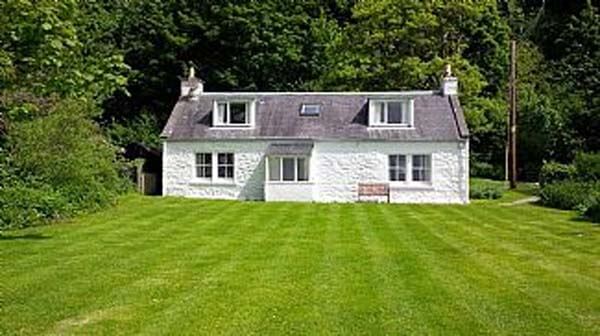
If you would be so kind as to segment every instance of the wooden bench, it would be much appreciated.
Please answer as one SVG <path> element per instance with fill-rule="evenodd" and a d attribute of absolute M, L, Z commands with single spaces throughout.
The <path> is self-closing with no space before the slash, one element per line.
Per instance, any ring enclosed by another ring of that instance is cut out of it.
<path fill-rule="evenodd" d="M 390 191 L 389 184 L 385 183 L 358 183 L 358 201 L 372 201 L 377 200 L 378 197 L 384 197 L 389 204 L 390 200 Z"/>

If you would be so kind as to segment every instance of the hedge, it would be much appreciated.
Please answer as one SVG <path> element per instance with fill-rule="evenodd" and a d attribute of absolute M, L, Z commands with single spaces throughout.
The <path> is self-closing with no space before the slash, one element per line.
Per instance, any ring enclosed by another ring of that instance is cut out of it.
<path fill-rule="evenodd" d="M 540 171 L 539 180 L 540 186 L 543 187 L 548 184 L 568 180 L 574 179 L 576 176 L 576 169 L 574 165 L 570 165 L 553 162 L 548 162 L 543 165 Z"/>
<path fill-rule="evenodd" d="M 504 182 L 496 181 L 484 180 L 472 179 L 470 186 L 470 198 L 475 199 L 497 199 L 502 197 L 504 192 L 505 188 Z"/>
<path fill-rule="evenodd" d="M 576 210 L 586 206 L 590 201 L 590 199 L 597 196 L 600 197 L 600 183 L 591 183 L 571 181 L 562 181 L 545 185 L 541 190 L 540 194 L 541 200 L 544 205 L 560 209 L 569 210 Z"/>

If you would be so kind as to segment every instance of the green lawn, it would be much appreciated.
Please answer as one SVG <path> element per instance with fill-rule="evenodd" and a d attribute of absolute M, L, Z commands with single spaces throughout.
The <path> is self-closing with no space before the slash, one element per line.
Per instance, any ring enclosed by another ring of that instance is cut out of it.
<path fill-rule="evenodd" d="M 531 205 L 507 206 L 505 201 L 480 201 L 468 206 L 254 203 L 127 196 L 114 208 L 65 223 L 8 233 L 0 241 L 0 334 L 79 334 L 83 335 L 244 334 L 467 334 L 600 335 L 600 227 L 575 219 L 575 214 Z"/>

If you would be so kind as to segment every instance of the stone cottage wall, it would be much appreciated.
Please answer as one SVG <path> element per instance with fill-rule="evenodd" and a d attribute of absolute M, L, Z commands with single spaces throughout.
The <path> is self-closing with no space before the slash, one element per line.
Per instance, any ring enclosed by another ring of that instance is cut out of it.
<path fill-rule="evenodd" d="M 330 202 L 353 202 L 358 200 L 358 183 L 388 183 L 388 173 L 387 162 L 389 154 L 432 154 L 432 183 L 390 183 L 390 201 L 400 203 L 468 203 L 468 142 L 411 142 L 349 141 L 316 141 L 310 161 L 310 185 L 269 184 L 265 193 L 265 161 L 264 154 L 269 142 L 256 140 L 227 140 L 229 141 L 166 142 L 164 146 L 163 195 L 226 199 L 264 200 L 267 193 L 267 200 L 288 200 Z M 232 184 L 209 184 L 194 180 L 194 167 L 196 152 L 235 152 L 235 178 Z"/>

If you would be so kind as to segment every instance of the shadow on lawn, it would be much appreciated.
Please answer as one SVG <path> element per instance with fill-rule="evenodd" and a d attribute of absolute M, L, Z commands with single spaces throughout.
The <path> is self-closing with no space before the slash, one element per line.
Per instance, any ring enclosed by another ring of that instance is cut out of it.
<path fill-rule="evenodd" d="M 0 241 L 4 241 L 23 240 L 44 240 L 52 238 L 50 236 L 46 236 L 38 233 L 33 233 L 35 234 L 27 234 L 12 236 L 6 236 L 0 235 Z"/>

